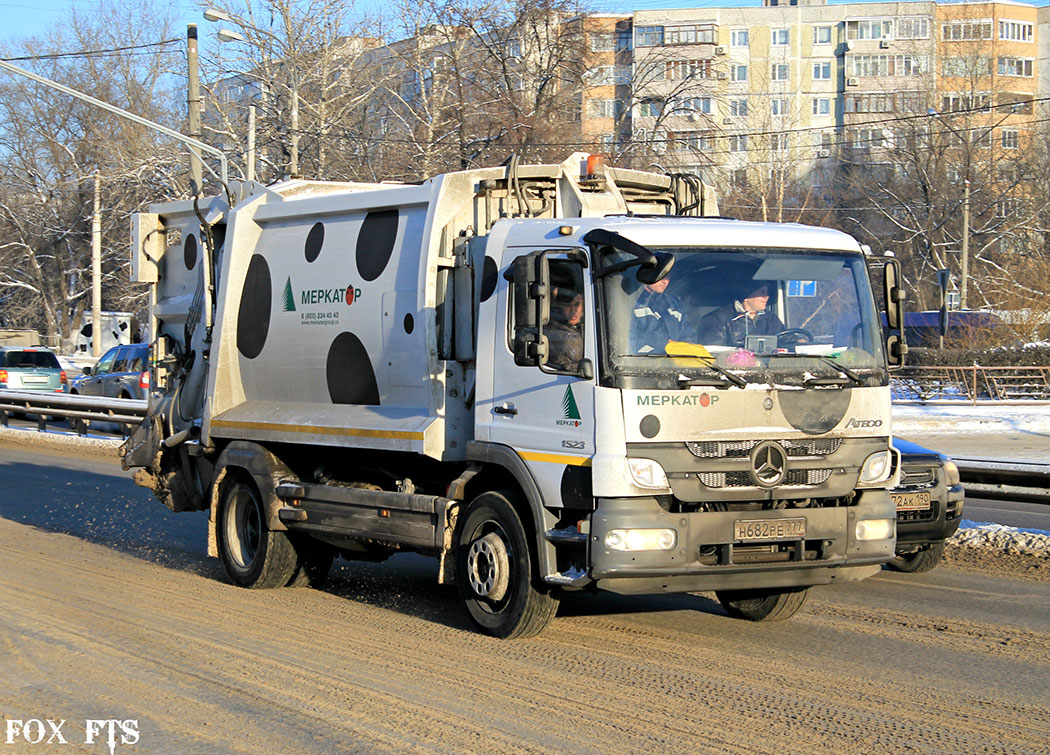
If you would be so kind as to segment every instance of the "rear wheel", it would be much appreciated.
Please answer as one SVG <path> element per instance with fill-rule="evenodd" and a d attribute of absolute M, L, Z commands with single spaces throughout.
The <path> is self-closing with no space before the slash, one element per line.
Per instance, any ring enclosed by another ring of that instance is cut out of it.
<path fill-rule="evenodd" d="M 249 588 L 272 588 L 286 586 L 295 575 L 298 565 L 297 553 L 286 532 L 268 530 L 266 525 L 267 515 L 260 495 L 252 483 L 241 479 L 233 479 L 225 484 L 220 499 L 217 520 L 217 530 L 219 551 L 227 574 L 236 585 Z"/>
<path fill-rule="evenodd" d="M 496 637 L 508 639 L 529 637 L 540 633 L 556 615 L 558 599 L 536 579 L 526 533 L 518 514 L 505 493 L 491 492 L 480 495 L 470 504 L 462 516 L 456 539 L 456 580 L 460 596 L 472 621 L 479 630 Z"/>
<path fill-rule="evenodd" d="M 808 587 L 799 587 L 795 588 L 716 591 L 716 596 L 723 607 L 731 617 L 753 621 L 775 621 L 788 619 L 802 607 L 808 594 Z"/>
<path fill-rule="evenodd" d="M 927 548 L 911 553 L 897 555 L 894 559 L 887 563 L 888 568 L 895 571 L 909 573 L 918 573 L 930 571 L 937 566 L 943 556 L 944 546 L 944 540 L 931 545 Z"/>
<path fill-rule="evenodd" d="M 293 539 L 293 544 L 298 554 L 298 564 L 294 574 L 287 585 L 291 587 L 311 587 L 320 589 L 324 586 L 328 579 L 335 556 L 335 549 L 329 545 L 301 536 Z"/>

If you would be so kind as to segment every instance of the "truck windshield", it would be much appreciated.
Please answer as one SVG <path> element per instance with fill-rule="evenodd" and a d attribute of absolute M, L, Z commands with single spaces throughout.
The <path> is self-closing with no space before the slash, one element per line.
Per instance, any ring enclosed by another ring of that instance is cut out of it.
<path fill-rule="evenodd" d="M 766 384 L 799 386 L 886 385 L 887 379 L 879 326 L 864 259 L 860 253 L 787 249 L 676 247 L 651 250 L 673 253 L 676 262 L 666 279 L 648 286 L 637 281 L 637 267 L 602 277 L 598 283 L 602 299 L 603 329 L 602 382 L 620 387 L 674 388 L 725 383 L 726 387 Z M 621 252 L 612 251 L 602 264 L 608 266 L 621 260 Z"/>

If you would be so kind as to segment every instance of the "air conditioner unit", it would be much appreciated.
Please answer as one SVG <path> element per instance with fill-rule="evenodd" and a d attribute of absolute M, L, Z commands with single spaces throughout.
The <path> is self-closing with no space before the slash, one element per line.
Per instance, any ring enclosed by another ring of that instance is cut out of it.
<path fill-rule="evenodd" d="M 817 151 L 817 157 L 822 158 L 826 158 L 830 156 L 830 150 L 826 149 L 822 149 Z"/>
<path fill-rule="evenodd" d="M 716 77 L 719 80 L 725 80 L 728 78 L 728 74 L 725 72 L 717 72 Z"/>
<path fill-rule="evenodd" d="M 849 52 L 853 51 L 855 45 L 853 41 L 847 40 L 844 44 L 845 52 Z"/>
<path fill-rule="evenodd" d="M 725 46 L 717 46 L 715 49 L 715 54 L 718 55 L 722 55 L 726 54 L 726 50 Z"/>
<path fill-rule="evenodd" d="M 879 44 L 880 49 L 889 49 L 890 47 L 890 41 L 888 40 L 881 40 Z"/>
<path fill-rule="evenodd" d="M 852 86 L 854 87 L 859 85 L 859 80 L 855 77 L 851 77 L 847 79 L 847 86 Z"/>

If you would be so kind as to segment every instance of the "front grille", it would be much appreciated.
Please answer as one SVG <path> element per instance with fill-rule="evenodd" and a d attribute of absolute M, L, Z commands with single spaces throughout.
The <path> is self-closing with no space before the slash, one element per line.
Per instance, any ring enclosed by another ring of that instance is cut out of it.
<path fill-rule="evenodd" d="M 933 469 L 929 466 L 904 466 L 902 469 L 900 487 L 911 487 L 929 485 L 935 483 L 935 474 Z"/>
<path fill-rule="evenodd" d="M 695 457 L 713 459 L 736 458 L 747 458 L 760 440 L 746 440 L 742 441 L 686 441 L 686 446 Z M 820 439 L 803 439 L 778 441 L 784 448 L 788 458 L 821 457 L 831 455 L 838 451 L 842 444 L 842 438 L 822 438 Z"/>
<path fill-rule="evenodd" d="M 936 510 L 932 507 L 924 510 L 910 510 L 897 512 L 897 518 L 899 522 L 917 522 L 930 521 L 936 519 Z"/>
<path fill-rule="evenodd" d="M 698 476 L 702 484 L 709 488 L 729 488 L 750 487 L 755 485 L 748 471 L 729 471 L 725 472 L 707 472 L 699 473 Z M 830 477 L 832 469 L 794 469 L 787 472 L 783 484 L 789 486 L 813 486 L 825 483 Z"/>

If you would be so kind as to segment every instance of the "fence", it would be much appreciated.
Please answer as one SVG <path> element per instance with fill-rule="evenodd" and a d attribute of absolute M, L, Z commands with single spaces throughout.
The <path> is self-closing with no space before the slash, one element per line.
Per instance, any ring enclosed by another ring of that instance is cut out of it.
<path fill-rule="evenodd" d="M 979 401 L 1042 402 L 1050 401 L 1050 367 L 985 367 L 975 364 L 970 366 L 909 366 L 895 372 L 893 376 L 893 392 L 895 401 L 967 400 L 974 404 Z"/>

